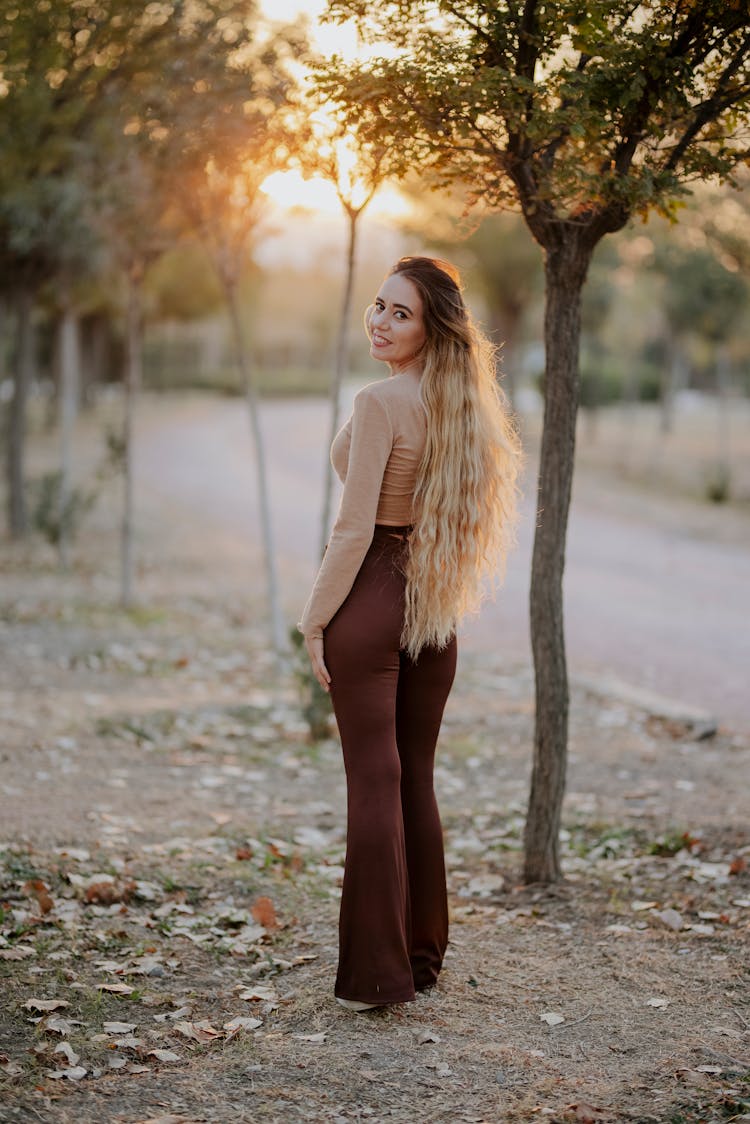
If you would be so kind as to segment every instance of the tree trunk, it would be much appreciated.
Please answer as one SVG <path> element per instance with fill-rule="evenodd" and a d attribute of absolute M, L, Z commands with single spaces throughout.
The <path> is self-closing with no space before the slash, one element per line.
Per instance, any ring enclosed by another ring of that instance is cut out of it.
<path fill-rule="evenodd" d="M 233 331 L 236 358 L 248 407 L 256 459 L 256 471 L 269 607 L 271 615 L 272 642 L 276 654 L 280 656 L 288 652 L 288 643 L 281 605 L 266 472 L 266 459 L 256 391 L 253 380 L 250 359 L 245 342 L 239 310 L 236 284 L 230 281 L 224 281 L 224 288 Z"/>
<path fill-rule="evenodd" d="M 34 372 L 34 341 L 32 320 L 33 306 L 33 294 L 30 288 L 20 287 L 17 299 L 17 338 L 13 378 L 13 395 L 7 410 L 7 462 L 8 526 L 12 538 L 23 538 L 28 530 L 28 517 L 25 493 L 24 467 L 28 396 Z"/>
<path fill-rule="evenodd" d="M 142 372 L 142 330 L 140 276 L 134 271 L 129 274 L 126 326 L 126 357 L 124 387 L 123 458 L 123 508 L 121 530 L 121 603 L 123 608 L 131 608 L 134 602 L 134 434 L 135 410 Z"/>
<path fill-rule="evenodd" d="M 356 255 L 357 223 L 361 211 L 349 211 L 348 216 L 349 221 L 346 274 L 341 307 L 333 376 L 330 388 L 330 415 L 329 438 L 326 449 L 327 455 L 339 429 L 341 388 L 349 353 L 349 331 L 355 264 Z M 323 506 L 319 555 L 322 557 L 326 547 L 330 530 L 333 484 L 333 468 L 330 457 L 326 455 L 324 482 Z"/>
<path fill-rule="evenodd" d="M 104 382 L 110 358 L 108 354 L 108 323 L 104 314 L 96 314 L 87 318 L 81 325 L 81 353 L 80 370 L 81 382 L 79 396 L 81 409 L 89 409 L 94 406 L 98 386 Z"/>
<path fill-rule="evenodd" d="M 571 239 L 572 243 L 548 250 L 546 258 L 545 358 L 545 402 L 538 485 L 538 511 L 532 562 L 530 601 L 531 635 L 536 681 L 536 710 L 533 771 L 525 831 L 524 881 L 547 882 L 560 878 L 558 839 L 566 770 L 569 698 L 564 635 L 562 578 L 564 569 L 566 533 L 574 464 L 576 417 L 579 393 L 579 354 L 581 295 L 591 252 Z"/>
<path fill-rule="evenodd" d="M 72 493 L 72 474 L 74 431 L 78 408 L 80 351 L 79 344 L 79 327 L 77 318 L 66 299 L 59 325 L 59 391 L 60 431 L 60 480 L 58 501 L 59 535 L 59 561 L 62 569 L 68 569 L 70 562 L 71 531 L 70 508 Z"/>

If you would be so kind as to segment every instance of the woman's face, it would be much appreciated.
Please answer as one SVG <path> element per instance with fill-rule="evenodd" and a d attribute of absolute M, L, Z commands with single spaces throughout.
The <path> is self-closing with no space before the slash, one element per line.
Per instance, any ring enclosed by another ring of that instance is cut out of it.
<path fill-rule="evenodd" d="M 366 325 L 370 341 L 370 353 L 373 358 L 389 363 L 394 370 L 405 368 L 420 350 L 426 339 L 426 333 L 423 316 L 423 302 L 418 290 L 410 280 L 398 274 L 393 274 L 385 279 L 366 317 Z"/>

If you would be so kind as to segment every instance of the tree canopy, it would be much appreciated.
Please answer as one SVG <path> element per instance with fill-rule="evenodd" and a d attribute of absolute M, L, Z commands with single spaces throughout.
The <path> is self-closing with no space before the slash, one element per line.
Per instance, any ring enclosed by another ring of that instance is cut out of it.
<path fill-rule="evenodd" d="M 727 175 L 748 156 L 748 137 L 739 131 L 748 113 L 750 24 L 747 5 L 739 0 L 667 0 L 638 4 L 627 0 L 561 1 L 393 0 L 374 6 L 358 0 L 330 0 L 329 17 L 340 22 L 353 18 L 365 39 L 389 44 L 392 56 L 348 65 L 335 58 L 319 79 L 331 97 L 348 102 L 352 119 L 366 118 L 372 134 L 383 140 L 397 139 L 403 168 L 428 165 L 444 180 L 464 180 L 469 198 L 496 207 L 520 204 L 533 235 L 548 246 L 562 222 L 587 229 L 590 242 L 623 225 L 630 214 L 656 206 L 668 213 L 691 180 Z"/>
<path fill-rule="evenodd" d="M 288 27 L 283 34 L 260 34 L 257 4 L 243 0 L 198 0 L 143 4 L 133 0 L 40 0 L 32 5 L 0 1 L 0 249 L 8 270 L 32 270 L 35 277 L 54 272 L 62 249 L 68 254 L 83 225 L 92 228 L 92 210 L 103 201 L 105 213 L 114 213 L 120 184 L 129 196 L 128 179 L 167 185 L 210 157 L 222 160 L 266 131 L 272 112 L 286 102 L 292 83 L 285 63 L 303 48 L 300 32 Z M 155 197 L 151 225 L 158 224 L 163 209 Z M 143 228 L 142 212 L 136 227 Z M 79 206 L 69 205 L 75 195 Z"/>

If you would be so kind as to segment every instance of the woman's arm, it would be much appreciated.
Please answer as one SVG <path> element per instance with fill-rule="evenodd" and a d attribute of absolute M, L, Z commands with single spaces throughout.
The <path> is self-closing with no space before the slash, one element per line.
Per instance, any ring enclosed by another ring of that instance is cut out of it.
<path fill-rule="evenodd" d="M 340 507 L 326 552 L 298 627 L 307 640 L 322 639 L 323 631 L 349 593 L 372 540 L 383 475 L 392 449 L 394 436 L 389 414 L 374 385 L 361 390 L 355 398 L 348 466 Z"/>

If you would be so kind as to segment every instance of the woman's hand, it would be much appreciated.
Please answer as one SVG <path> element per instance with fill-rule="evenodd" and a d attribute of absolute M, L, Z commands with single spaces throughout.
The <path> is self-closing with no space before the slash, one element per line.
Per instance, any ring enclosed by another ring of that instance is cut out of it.
<path fill-rule="evenodd" d="M 331 678 L 324 661 L 324 643 L 322 638 L 318 637 L 305 637 L 305 644 L 310 660 L 313 672 L 322 689 L 328 693 L 330 689 Z"/>

